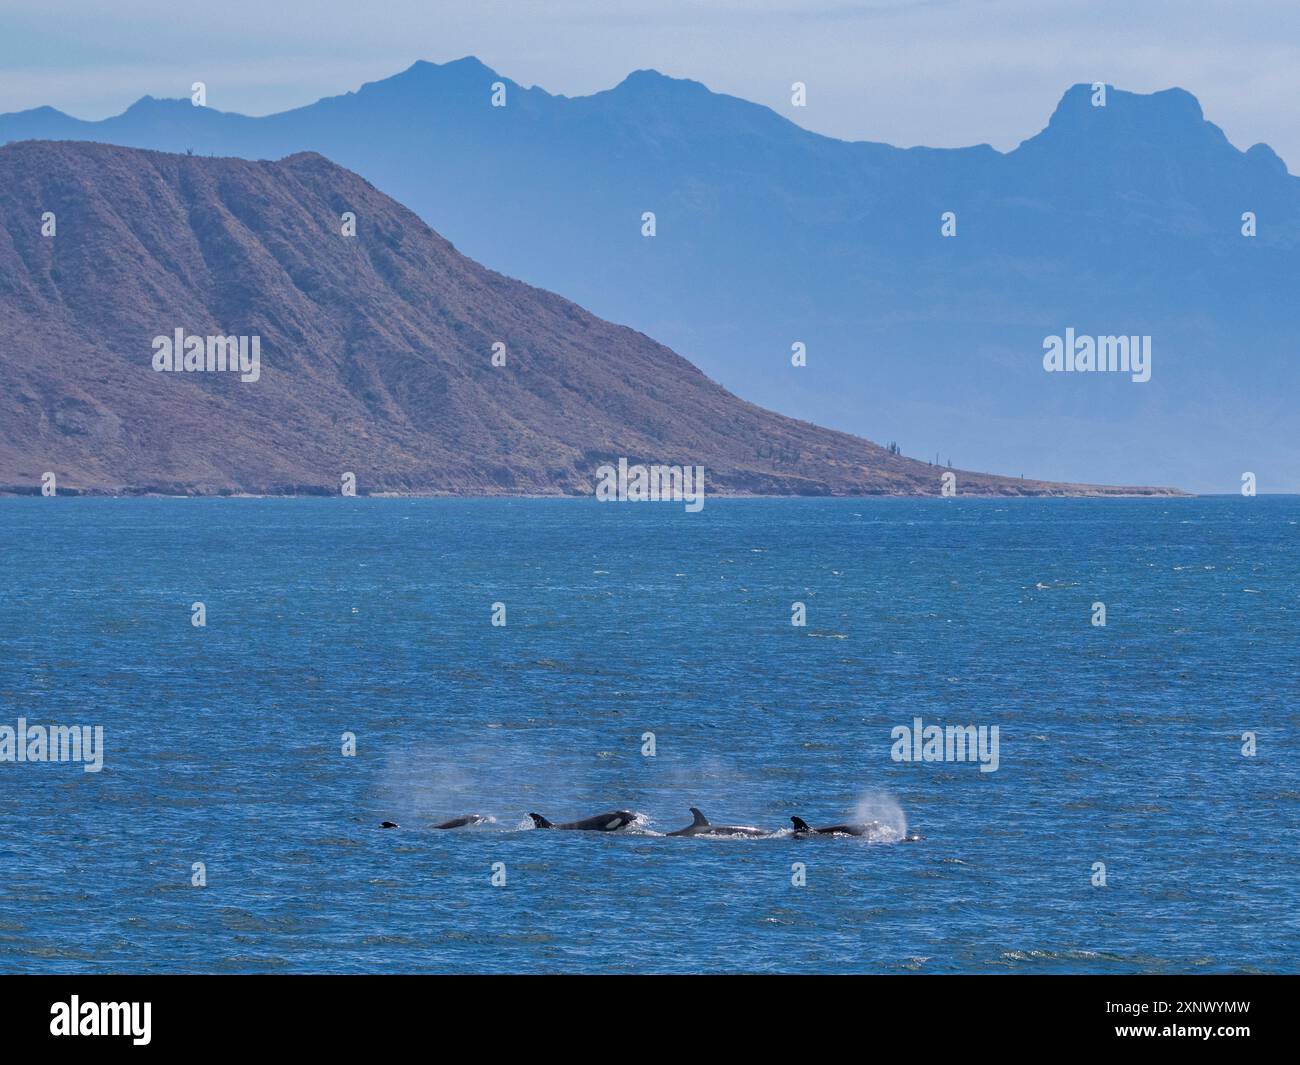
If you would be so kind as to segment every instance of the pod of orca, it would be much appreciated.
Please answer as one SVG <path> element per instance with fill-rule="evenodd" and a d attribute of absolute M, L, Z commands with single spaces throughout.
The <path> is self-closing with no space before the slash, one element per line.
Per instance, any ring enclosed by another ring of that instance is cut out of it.
<path fill-rule="evenodd" d="M 814 828 L 797 815 L 790 818 L 792 830 L 767 830 L 751 825 L 712 824 L 700 809 L 691 806 L 692 824 L 665 834 L 672 837 L 699 836 L 726 837 L 764 837 L 787 835 L 796 838 L 823 836 L 869 837 L 887 834 L 886 826 L 877 821 L 837 824 Z M 625 810 L 616 810 L 568 822 L 554 823 L 535 811 L 528 814 L 535 829 L 579 831 L 612 832 L 624 829 L 638 819 L 636 814 Z M 486 823 L 490 819 L 480 814 L 467 814 L 429 827 L 435 830 L 447 830 L 470 827 Z M 915 842 L 923 838 L 912 833 L 901 837 L 900 842 Z M 379 827 L 385 829 L 400 828 L 395 821 L 383 821 Z"/>

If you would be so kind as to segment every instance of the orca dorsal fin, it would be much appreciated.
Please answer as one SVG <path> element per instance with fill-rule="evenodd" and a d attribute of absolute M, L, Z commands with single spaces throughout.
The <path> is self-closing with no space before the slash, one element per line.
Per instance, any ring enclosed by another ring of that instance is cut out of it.
<path fill-rule="evenodd" d="M 807 832 L 811 831 L 810 826 L 803 819 L 792 815 L 790 819 L 793 824 L 795 831 L 803 832 Z"/>
<path fill-rule="evenodd" d="M 536 828 L 541 829 L 552 828 L 553 824 L 548 820 L 539 814 L 530 812 L 528 816 L 532 819 Z"/>
<path fill-rule="evenodd" d="M 695 807 L 688 808 L 693 816 L 693 823 L 692 827 L 698 827 L 709 826 L 710 823 L 701 810 Z"/>

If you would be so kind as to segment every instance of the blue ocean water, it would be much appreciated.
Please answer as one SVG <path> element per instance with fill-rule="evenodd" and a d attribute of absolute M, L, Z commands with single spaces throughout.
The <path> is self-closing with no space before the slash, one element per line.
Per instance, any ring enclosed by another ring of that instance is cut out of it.
<path fill-rule="evenodd" d="M 673 505 L 603 505 L 583 500 L 277 499 L 10 499 L 0 504 L 0 721 L 103 725 L 106 761 L 100 774 L 73 764 L 0 763 L 0 972 L 697 972 L 1072 972 L 1295 971 L 1300 963 L 1299 690 L 1300 498 L 1157 500 L 712 500 L 696 515 Z M 681 840 L 652 834 L 687 824 L 694 804 L 714 819 L 782 828 L 792 813 L 825 824 L 862 812 L 923 835 L 915 844 L 836 839 Z M 1000 727 L 999 765 L 893 761 L 891 729 L 922 722 Z M 643 813 L 646 827 L 629 835 L 524 830 L 528 810 L 562 821 L 618 807 Z M 422 826 L 472 810 L 497 818 L 484 830 L 433 833 Z M 793 602 L 807 604 L 807 627 L 791 626 Z M 205 603 L 207 627 L 191 625 L 191 603 Z M 1093 602 L 1106 603 L 1107 626 L 1091 625 Z M 495 602 L 506 604 L 506 626 L 490 624 Z"/>

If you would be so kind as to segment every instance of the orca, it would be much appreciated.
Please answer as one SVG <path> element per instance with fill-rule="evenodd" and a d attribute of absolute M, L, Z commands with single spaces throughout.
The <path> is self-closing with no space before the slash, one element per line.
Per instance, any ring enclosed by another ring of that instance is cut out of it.
<path fill-rule="evenodd" d="M 485 822 L 488 819 L 482 815 L 476 814 L 468 814 L 442 823 L 431 826 L 434 830 L 448 830 L 477 825 Z"/>
<path fill-rule="evenodd" d="M 712 825 L 698 808 L 690 807 L 690 811 L 693 816 L 693 824 L 666 834 L 670 836 L 722 835 L 754 837 L 771 834 L 754 826 L 726 825 Z"/>
<path fill-rule="evenodd" d="M 382 829 L 392 829 L 400 827 L 397 823 L 390 821 L 384 821 L 378 826 Z"/>
<path fill-rule="evenodd" d="M 874 829 L 885 829 L 879 821 L 853 824 L 843 824 L 814 828 L 801 818 L 792 815 L 790 819 L 794 826 L 793 835 L 802 838 L 813 835 L 839 835 L 862 836 L 870 834 Z M 914 834 L 903 836 L 899 842 L 918 842 L 922 837 Z"/>
<path fill-rule="evenodd" d="M 636 815 L 626 811 L 618 810 L 572 822 L 555 824 L 539 814 L 530 812 L 529 816 L 537 829 L 547 829 L 589 831 L 617 831 L 636 819 Z"/>
<path fill-rule="evenodd" d="M 813 828 L 801 818 L 793 816 L 790 819 L 794 826 L 794 835 L 800 836 L 817 835 L 844 835 L 859 836 L 868 835 L 874 829 L 883 827 L 876 821 L 854 824 L 841 824 L 817 828 Z"/>

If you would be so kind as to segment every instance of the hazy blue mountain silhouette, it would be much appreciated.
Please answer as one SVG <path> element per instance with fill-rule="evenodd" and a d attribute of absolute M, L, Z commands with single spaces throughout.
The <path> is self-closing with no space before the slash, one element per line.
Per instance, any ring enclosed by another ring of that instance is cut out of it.
<path fill-rule="evenodd" d="M 765 107 L 711 92 L 701 84 L 640 70 L 609 91 L 573 99 L 521 87 L 472 58 L 441 65 L 419 62 L 397 76 L 288 112 L 256 119 L 148 96 L 114 119 L 86 123 L 48 108 L 0 117 L 0 142 L 27 138 L 90 139 L 138 147 L 269 159 L 312 149 L 365 176 L 475 258 L 654 336 L 743 397 L 787 414 L 901 444 L 905 454 L 1043 478 L 1175 484 L 1207 491 L 1236 491 L 1243 470 L 1257 473 L 1262 491 L 1300 490 L 1300 351 L 1300 182 L 1265 144 L 1239 152 L 1183 89 L 1140 95 L 1109 89 L 1106 108 L 1092 107 L 1087 85 L 1068 90 L 1044 130 L 1007 154 L 981 146 L 947 151 L 839 141 L 808 132 Z M 1041 368 L 1043 338 L 1071 326 L 1080 334 L 1151 334 L 1153 380 L 1139 385 L 1120 374 L 1048 375 Z M 959 216 L 956 238 L 940 237 L 940 215 L 949 209 Z M 640 236 L 643 211 L 657 213 L 658 236 Z M 808 344 L 808 366 L 789 365 L 794 341 Z M 1242 212 L 1258 215 L 1259 236 L 1241 236 Z M 506 83 L 508 106 L 490 107 L 491 84 Z"/>

